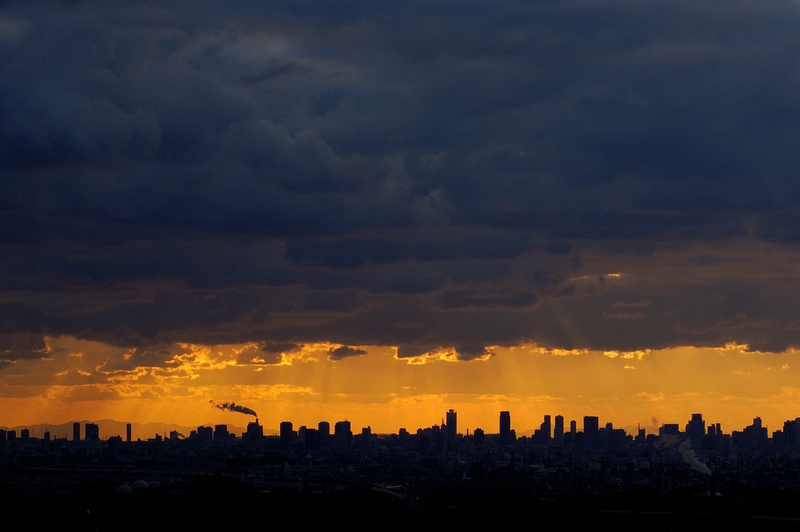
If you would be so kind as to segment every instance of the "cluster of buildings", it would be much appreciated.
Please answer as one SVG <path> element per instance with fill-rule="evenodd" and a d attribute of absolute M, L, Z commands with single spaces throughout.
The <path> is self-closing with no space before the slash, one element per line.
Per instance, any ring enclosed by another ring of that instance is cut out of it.
<path fill-rule="evenodd" d="M 422 451 L 443 452 L 457 452 L 466 448 L 523 446 L 546 447 L 570 450 L 618 450 L 632 444 L 645 444 L 654 445 L 677 438 L 687 440 L 698 449 L 725 451 L 735 448 L 759 449 L 770 444 L 800 450 L 800 418 L 786 421 L 782 430 L 774 431 L 770 437 L 760 418 L 756 417 L 751 425 L 729 434 L 723 432 L 719 423 L 706 425 L 701 413 L 694 413 L 682 429 L 679 424 L 663 424 L 656 434 L 646 434 L 645 429 L 639 428 L 636 434 L 630 434 L 608 422 L 602 427 L 597 416 L 584 416 L 581 431 L 576 420 L 571 420 L 567 426 L 564 416 L 545 415 L 540 425 L 531 435 L 518 437 L 512 428 L 510 411 L 500 411 L 497 433 L 488 433 L 477 427 L 473 432 L 459 433 L 457 414 L 453 409 L 446 412 L 441 424 L 418 429 L 412 434 L 403 427 L 395 434 L 374 434 L 369 426 L 363 427 L 359 433 L 353 434 L 350 421 L 344 420 L 335 423 L 332 431 L 329 421 L 320 421 L 316 427 L 300 426 L 296 431 L 291 421 L 281 422 L 278 435 L 266 435 L 258 419 L 248 423 L 246 431 L 239 436 L 228 430 L 228 425 L 200 426 L 186 437 L 174 430 L 168 436 L 157 434 L 146 441 L 150 443 L 185 441 L 190 444 L 206 444 L 227 445 L 239 442 L 279 449 L 283 451 L 341 449 L 355 447 L 368 447 L 376 441 L 392 441 L 403 447 L 413 446 Z M 0 429 L 0 447 L 24 446 L 35 442 L 48 443 L 55 440 L 49 431 L 45 431 L 41 439 L 32 437 L 28 428 L 19 431 Z M 95 423 L 76 423 L 72 427 L 72 442 L 87 442 L 88 446 L 103 447 L 100 440 L 100 427 Z M 106 445 L 132 444 L 132 425 L 128 423 L 125 436 L 112 436 L 102 442 Z"/>

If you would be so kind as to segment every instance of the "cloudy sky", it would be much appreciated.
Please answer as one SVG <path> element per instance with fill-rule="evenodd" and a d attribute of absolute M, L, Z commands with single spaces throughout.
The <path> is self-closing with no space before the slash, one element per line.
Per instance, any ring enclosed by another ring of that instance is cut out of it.
<path fill-rule="evenodd" d="M 759 414 L 776 425 L 799 415 L 796 367 L 800 335 L 800 6 L 795 0 L 549 0 L 259 1 L 0 1 L 0 412 L 0 424 L 51 423 L 99 415 L 136 421 L 245 422 L 208 406 L 210 400 L 249 402 L 272 427 L 286 417 L 307 424 L 347 417 L 385 431 L 438 423 L 445 409 L 458 408 L 464 425 L 495 429 L 498 410 L 510 408 L 516 429 L 531 429 L 543 414 L 595 415 L 621 424 L 683 422 L 696 410 L 717 416 L 732 431 Z"/>

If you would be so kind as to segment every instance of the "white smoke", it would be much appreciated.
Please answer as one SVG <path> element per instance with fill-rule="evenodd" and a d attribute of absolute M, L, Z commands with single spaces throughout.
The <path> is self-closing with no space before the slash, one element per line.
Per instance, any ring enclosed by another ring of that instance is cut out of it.
<path fill-rule="evenodd" d="M 686 438 L 680 445 L 678 449 L 682 458 L 686 463 L 691 465 L 691 468 L 699 472 L 710 476 L 712 473 L 710 469 L 696 457 L 695 451 L 692 449 L 690 440 Z"/>
<path fill-rule="evenodd" d="M 654 446 L 658 449 L 666 449 L 678 444 L 678 450 L 684 462 L 690 465 L 692 469 L 707 475 L 712 475 L 711 470 L 697 458 L 696 454 L 691 445 L 691 440 L 687 439 L 682 441 L 675 435 L 662 435 Z"/>

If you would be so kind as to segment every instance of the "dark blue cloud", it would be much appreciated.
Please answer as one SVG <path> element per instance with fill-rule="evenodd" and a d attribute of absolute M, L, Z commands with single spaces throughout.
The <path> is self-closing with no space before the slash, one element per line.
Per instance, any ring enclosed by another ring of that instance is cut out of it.
<path fill-rule="evenodd" d="M 348 357 L 359 356 L 367 354 L 367 351 L 363 349 L 358 349 L 347 346 L 340 346 L 340 347 L 329 350 L 328 354 L 329 360 L 341 360 Z"/>
<path fill-rule="evenodd" d="M 347 345 L 398 345 L 407 354 L 455 347 L 464 358 L 483 356 L 485 346 L 533 341 L 556 346 L 618 348 L 738 342 L 776 349 L 800 343 L 794 324 L 796 279 L 781 264 L 792 262 L 798 237 L 800 141 L 800 6 L 788 1 L 591 1 L 229 2 L 4 2 L 0 8 L 0 316 L 9 359 L 41 352 L 41 343 L 18 338 L 68 334 L 136 347 L 180 341 L 335 342 Z M 622 319 L 609 305 L 621 299 L 654 301 L 634 319 Z M 604 282 L 614 272 L 626 274 L 624 285 Z M 771 252 L 748 255 L 747 246 Z"/>

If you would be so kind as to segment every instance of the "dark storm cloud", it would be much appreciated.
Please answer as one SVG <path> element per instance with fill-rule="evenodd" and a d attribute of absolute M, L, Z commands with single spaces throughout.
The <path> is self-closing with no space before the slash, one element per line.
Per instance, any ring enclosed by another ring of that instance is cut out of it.
<path fill-rule="evenodd" d="M 286 342 L 282 343 L 276 342 L 269 342 L 261 347 L 261 351 L 271 354 L 279 354 L 285 352 L 289 352 L 294 351 L 300 348 L 302 346 L 292 343 Z"/>
<path fill-rule="evenodd" d="M 342 346 L 337 348 L 331 349 L 328 352 L 328 358 L 331 360 L 341 360 L 348 357 L 359 356 L 367 354 L 367 351 L 363 349 L 357 349 L 352 347 L 346 346 Z"/>
<path fill-rule="evenodd" d="M 21 332 L 5 333 L 0 334 L 0 361 L 8 362 L 12 361 L 30 359 L 44 358 L 48 356 L 47 347 L 41 335 L 19 331 Z"/>
<path fill-rule="evenodd" d="M 488 346 L 535 342 L 556 347 L 623 349 L 737 342 L 772 351 L 800 344 L 796 267 L 800 190 L 800 69 L 800 7 L 791 1 L 521 2 L 216 2 L 3 2 L 0 11 L 0 359 L 10 361 L 45 356 L 44 336 L 69 335 L 138 349 L 119 366 L 165 364 L 173 342 L 257 342 L 273 364 L 286 346 L 322 340 L 348 345 L 396 345 L 400 358 L 453 348 L 463 360 L 484 356 Z"/>

